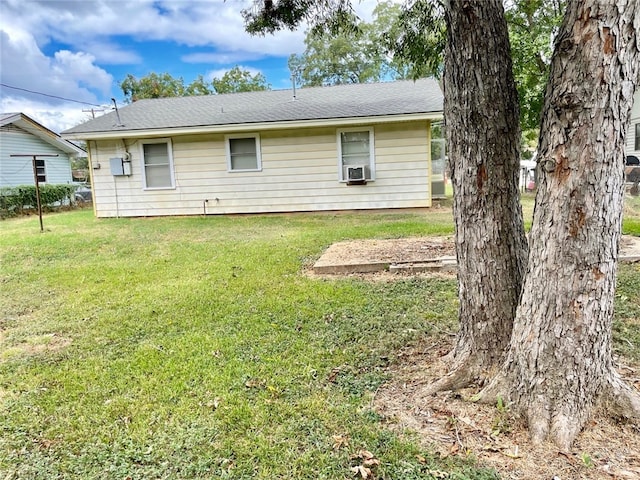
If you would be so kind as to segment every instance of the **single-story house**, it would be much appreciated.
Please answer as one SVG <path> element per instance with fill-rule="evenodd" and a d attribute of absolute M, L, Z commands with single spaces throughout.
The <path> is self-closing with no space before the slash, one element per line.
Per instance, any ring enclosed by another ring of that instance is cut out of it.
<path fill-rule="evenodd" d="M 432 173 L 430 123 L 443 117 L 443 97 L 437 81 L 430 79 L 406 81 L 214 95 L 140 100 L 63 132 L 63 138 L 86 141 L 90 161 L 95 212 L 98 217 L 252 213 L 429 207 L 432 200 L 432 183 L 437 180 Z"/>
<path fill-rule="evenodd" d="M 71 159 L 75 157 L 86 157 L 86 152 L 82 149 L 29 117 L 23 113 L 0 113 L 0 187 L 9 187 L 21 185 L 31 185 L 35 184 L 32 155 L 36 154 L 45 155 L 59 155 L 55 157 L 48 157 L 36 158 L 36 167 L 39 183 L 58 184 L 67 184 L 72 182 Z M 11 155 L 30 155 L 17 157 Z"/>

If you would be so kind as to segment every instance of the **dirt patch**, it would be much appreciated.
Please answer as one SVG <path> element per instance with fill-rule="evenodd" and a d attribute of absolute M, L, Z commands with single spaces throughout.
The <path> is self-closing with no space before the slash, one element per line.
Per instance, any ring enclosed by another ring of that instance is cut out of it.
<path fill-rule="evenodd" d="M 468 389 L 457 393 L 445 392 L 432 396 L 424 395 L 424 387 L 447 371 L 441 357 L 453 347 L 449 341 L 431 342 L 426 340 L 420 344 L 406 348 L 400 355 L 400 362 L 390 369 L 393 381 L 382 386 L 375 395 L 374 407 L 383 417 L 390 428 L 400 433 L 416 432 L 425 448 L 439 453 L 442 457 L 457 456 L 477 458 L 479 465 L 496 469 L 503 479 L 532 480 L 583 480 L 640 479 L 640 428 L 631 424 L 617 423 L 606 417 L 595 417 L 579 436 L 570 452 L 561 452 L 551 444 L 534 445 L 529 441 L 527 429 L 506 407 L 479 405 L 465 400 L 477 393 L 477 389 Z M 640 365 L 619 367 L 619 372 L 630 383 L 640 388 Z"/>
<path fill-rule="evenodd" d="M 455 249 L 453 241 L 450 237 L 417 237 L 415 238 L 354 240 L 335 243 L 328 248 L 323 255 L 327 263 L 342 264 L 373 263 L 381 262 L 390 263 L 401 263 L 414 262 L 438 258 L 455 256 Z"/>
<path fill-rule="evenodd" d="M 14 345 L 10 346 L 3 350 L 2 355 L 0 355 L 0 363 L 4 360 L 15 357 L 33 356 L 58 352 L 68 347 L 73 341 L 69 338 L 52 333 L 30 337 L 23 341 Z M 4 334 L 0 329 L 0 343 L 4 343 Z"/>
<path fill-rule="evenodd" d="M 327 249 L 313 266 L 313 274 L 363 274 L 388 271 L 396 273 L 445 273 L 455 271 L 455 246 L 452 237 L 414 237 L 416 238 L 355 240 L 334 243 Z M 626 236 L 621 237 L 620 248 L 620 262 L 640 262 L 640 237 Z"/>

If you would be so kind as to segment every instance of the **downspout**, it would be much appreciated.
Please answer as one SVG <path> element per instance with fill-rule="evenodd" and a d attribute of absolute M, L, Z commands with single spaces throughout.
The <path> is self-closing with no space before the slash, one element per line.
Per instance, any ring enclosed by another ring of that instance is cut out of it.
<path fill-rule="evenodd" d="M 95 184 L 93 174 L 93 163 L 92 156 L 91 141 L 87 141 L 88 166 L 89 174 L 89 181 L 91 190 L 92 198 L 92 204 L 94 215 L 94 217 L 97 217 L 97 206 Z"/>
<path fill-rule="evenodd" d="M 427 205 L 428 207 L 432 207 L 433 201 L 433 182 L 432 161 L 431 150 L 432 152 L 431 124 L 431 120 L 427 120 L 427 176 L 428 174 L 427 183 L 428 192 Z"/>

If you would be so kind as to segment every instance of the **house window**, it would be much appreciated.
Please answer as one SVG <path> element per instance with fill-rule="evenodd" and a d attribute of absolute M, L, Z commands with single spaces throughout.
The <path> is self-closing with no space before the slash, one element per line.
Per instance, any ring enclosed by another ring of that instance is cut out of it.
<path fill-rule="evenodd" d="M 637 123 L 635 126 L 635 141 L 634 150 L 636 151 L 640 151 L 640 123 Z"/>
<path fill-rule="evenodd" d="M 174 188 L 173 161 L 172 154 L 171 141 L 166 139 L 160 139 L 153 141 L 146 141 L 142 142 L 142 150 L 144 181 L 144 187 L 147 189 L 155 189 Z"/>
<path fill-rule="evenodd" d="M 228 166 L 228 170 L 232 172 L 243 171 L 261 171 L 261 163 L 260 140 L 259 135 L 255 134 L 249 134 L 251 135 L 231 136 L 226 136 L 226 145 Z"/>
<path fill-rule="evenodd" d="M 36 159 L 35 162 L 36 168 L 36 172 L 38 183 L 45 183 L 46 181 L 46 177 L 45 160 L 41 159 Z"/>
<path fill-rule="evenodd" d="M 337 138 L 340 176 L 340 181 L 347 181 L 360 180 L 360 176 L 364 173 L 364 180 L 374 180 L 374 172 L 375 168 L 374 159 L 374 136 L 373 127 L 363 128 L 345 129 L 337 131 Z"/>

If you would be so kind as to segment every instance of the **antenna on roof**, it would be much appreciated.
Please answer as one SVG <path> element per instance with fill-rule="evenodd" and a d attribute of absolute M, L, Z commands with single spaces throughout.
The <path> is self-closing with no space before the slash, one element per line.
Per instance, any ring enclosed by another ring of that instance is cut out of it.
<path fill-rule="evenodd" d="M 115 98 L 111 98 L 112 102 L 113 102 L 114 108 L 116 112 L 117 118 L 117 124 L 114 126 L 118 127 L 122 127 L 124 126 L 121 121 L 120 117 L 119 112 Z"/>
<path fill-rule="evenodd" d="M 290 70 L 291 72 L 291 77 L 293 92 L 293 99 L 295 102 L 296 98 L 296 82 L 299 75 L 300 68 L 294 68 Z"/>

